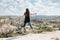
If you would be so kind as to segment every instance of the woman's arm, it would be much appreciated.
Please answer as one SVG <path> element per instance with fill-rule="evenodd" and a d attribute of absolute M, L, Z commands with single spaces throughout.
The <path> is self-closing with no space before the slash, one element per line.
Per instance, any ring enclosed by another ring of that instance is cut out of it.
<path fill-rule="evenodd" d="M 36 15 L 37 13 L 32 14 L 34 13 L 30 14 L 31 15 Z"/>

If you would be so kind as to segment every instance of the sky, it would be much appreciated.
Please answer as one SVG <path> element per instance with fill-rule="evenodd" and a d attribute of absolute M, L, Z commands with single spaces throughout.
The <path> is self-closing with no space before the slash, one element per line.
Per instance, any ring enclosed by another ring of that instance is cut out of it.
<path fill-rule="evenodd" d="M 37 15 L 49 15 L 47 16 L 54 15 L 60 15 L 60 0 L 0 0 L 0 15 L 17 15 L 18 16 L 23 15 L 26 9 L 27 8 L 28 8 L 31 14 L 37 13 Z"/>

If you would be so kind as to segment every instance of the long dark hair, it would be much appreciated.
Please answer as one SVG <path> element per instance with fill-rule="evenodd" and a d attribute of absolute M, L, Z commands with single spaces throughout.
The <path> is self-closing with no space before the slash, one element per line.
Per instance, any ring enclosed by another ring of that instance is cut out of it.
<path fill-rule="evenodd" d="M 26 8 L 26 14 L 28 14 L 29 16 L 30 13 L 28 8 Z"/>

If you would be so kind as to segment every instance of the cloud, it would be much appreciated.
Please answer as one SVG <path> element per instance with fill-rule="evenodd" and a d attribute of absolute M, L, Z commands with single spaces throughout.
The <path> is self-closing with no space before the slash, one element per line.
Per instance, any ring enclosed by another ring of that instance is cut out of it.
<path fill-rule="evenodd" d="M 24 13 L 26 8 L 29 8 L 30 12 L 33 13 L 37 13 L 39 15 L 60 15 L 60 1 L 58 0 L 4 0 L 0 2 L 0 6 L 1 10 L 0 8 L 0 14 L 4 15 L 2 14 L 7 15 L 6 13 L 9 13 L 11 15 L 23 15 L 23 13 Z M 8 10 L 6 12 L 3 10 Z M 56 1 L 57 1 L 57 2 L 56 3 Z"/>
<path fill-rule="evenodd" d="M 3 6 L 3 2 L 0 2 L 0 6 Z"/>
<path fill-rule="evenodd" d="M 54 3 L 60 3 L 60 0 L 50 0 Z"/>

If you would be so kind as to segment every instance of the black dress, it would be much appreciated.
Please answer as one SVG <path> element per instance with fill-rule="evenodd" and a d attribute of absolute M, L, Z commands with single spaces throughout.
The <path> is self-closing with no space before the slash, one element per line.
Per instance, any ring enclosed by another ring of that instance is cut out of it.
<path fill-rule="evenodd" d="M 25 16 L 25 20 L 24 23 L 30 22 L 30 16 Z"/>

